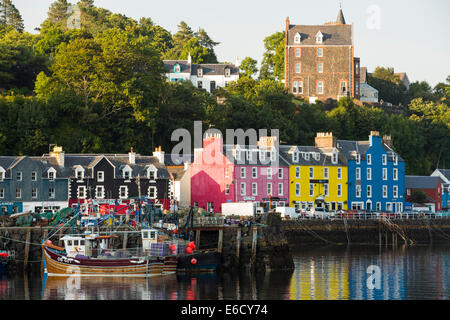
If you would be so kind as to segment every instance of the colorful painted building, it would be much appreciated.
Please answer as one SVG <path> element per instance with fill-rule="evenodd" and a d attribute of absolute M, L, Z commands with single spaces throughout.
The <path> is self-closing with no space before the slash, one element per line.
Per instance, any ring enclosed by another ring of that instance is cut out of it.
<path fill-rule="evenodd" d="M 442 201 L 441 208 L 444 210 L 448 210 L 450 207 L 450 169 L 437 169 L 430 175 L 433 176 L 437 176 L 441 179 L 442 183 Z"/>
<path fill-rule="evenodd" d="M 280 153 L 282 158 L 286 159 L 289 163 L 290 206 L 298 209 L 303 209 L 315 207 L 324 208 L 330 211 L 347 210 L 347 201 L 348 193 L 347 180 L 348 175 L 346 159 L 342 155 L 336 147 L 336 140 L 331 133 L 318 133 L 316 139 L 316 146 L 280 146 Z"/>
<path fill-rule="evenodd" d="M 361 210 L 372 211 L 403 212 L 405 203 L 405 162 L 393 149 L 390 136 L 380 137 L 378 132 L 372 130 L 368 141 L 357 141 L 337 140 L 337 147 L 347 159 L 348 167 L 348 209 L 359 211 Z"/>

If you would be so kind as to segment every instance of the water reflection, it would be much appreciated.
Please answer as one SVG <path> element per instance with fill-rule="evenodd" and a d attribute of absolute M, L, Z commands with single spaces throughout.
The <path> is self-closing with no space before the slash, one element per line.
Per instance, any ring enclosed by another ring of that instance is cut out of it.
<path fill-rule="evenodd" d="M 450 278 L 449 269 L 450 257 L 448 248 L 430 248 L 424 247 L 387 249 L 371 247 L 364 248 L 358 247 L 348 247 L 344 249 L 325 249 L 299 253 L 295 257 L 296 268 L 292 277 L 289 290 L 289 298 L 293 300 L 394 300 L 417 299 L 448 299 L 450 295 L 449 288 Z M 375 266 L 380 271 L 379 275 L 368 273 L 369 266 Z"/>
<path fill-rule="evenodd" d="M 42 279 L 40 274 L 11 276 L 0 277 L 0 300 L 41 300 L 229 300 L 360 300 L 423 299 L 450 299 L 450 247 L 413 247 L 387 248 L 350 246 L 350 247 L 304 249 L 294 253 L 295 270 L 288 272 L 254 273 L 246 272 L 213 274 L 195 274 L 173 275 L 155 278 L 104 278 L 50 277 Z M 379 281 L 369 282 L 376 285 L 374 289 L 369 286 L 368 279 L 371 275 L 367 272 L 369 266 L 378 266 L 380 273 Z"/>

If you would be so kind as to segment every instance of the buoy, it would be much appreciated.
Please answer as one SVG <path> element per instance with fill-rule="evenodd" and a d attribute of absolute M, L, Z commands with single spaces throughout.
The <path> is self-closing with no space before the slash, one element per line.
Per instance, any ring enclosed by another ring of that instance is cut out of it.
<path fill-rule="evenodd" d="M 186 249 L 186 253 L 190 254 L 191 252 L 192 254 L 193 250 L 191 247 L 187 247 Z"/>
<path fill-rule="evenodd" d="M 176 255 L 177 252 L 174 250 L 173 249 L 172 254 Z"/>
<path fill-rule="evenodd" d="M 177 250 L 176 249 L 176 245 L 174 244 L 173 244 L 170 246 L 170 250 L 173 251 Z"/>
<path fill-rule="evenodd" d="M 198 261 L 194 258 L 191 259 L 191 264 L 195 265 L 197 262 Z"/>
<path fill-rule="evenodd" d="M 177 234 L 177 229 L 174 229 L 173 232 L 175 234 Z"/>
<path fill-rule="evenodd" d="M 195 249 L 195 244 L 193 241 L 189 243 L 188 246 L 188 247 L 192 247 L 190 248 Z"/>
<path fill-rule="evenodd" d="M 52 241 L 51 240 L 47 240 L 47 244 L 51 245 L 52 243 Z"/>

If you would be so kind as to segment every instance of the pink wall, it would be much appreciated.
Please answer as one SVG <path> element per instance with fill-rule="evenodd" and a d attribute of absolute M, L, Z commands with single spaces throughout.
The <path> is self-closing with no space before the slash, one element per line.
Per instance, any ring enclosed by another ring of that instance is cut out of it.
<path fill-rule="evenodd" d="M 202 140 L 204 149 L 202 153 L 197 154 L 196 158 L 191 165 L 191 205 L 194 205 L 194 202 L 198 202 L 199 207 L 207 209 L 207 202 L 213 202 L 214 212 L 221 212 L 221 204 L 230 201 L 234 201 L 234 188 L 232 184 L 233 176 L 233 171 L 234 165 L 222 154 L 223 143 L 221 138 L 210 138 Z M 229 195 L 225 194 L 225 187 L 226 183 L 230 186 L 229 191 Z M 228 169 L 228 177 L 225 176 L 226 169 Z"/>
<path fill-rule="evenodd" d="M 272 197 L 278 197 L 282 199 L 285 198 L 284 202 L 288 207 L 289 203 L 289 167 L 280 167 L 283 173 L 282 178 L 279 178 L 278 173 L 279 168 L 264 166 L 255 166 L 247 165 L 243 166 L 235 166 L 235 178 L 237 189 L 237 201 L 259 201 L 260 203 L 267 202 L 262 198 L 269 198 L 268 191 L 268 183 L 272 183 Z M 252 194 L 252 183 L 257 183 L 257 195 Z M 245 191 L 245 196 L 241 195 L 241 183 L 245 183 L 246 186 Z M 272 168 L 272 178 L 269 180 L 267 173 L 268 168 Z M 257 173 L 256 178 L 253 178 L 252 173 L 252 168 L 256 168 Z M 283 186 L 282 194 L 279 194 L 278 186 L 280 182 Z M 241 178 L 241 171 L 243 167 L 245 170 L 245 178 Z"/>

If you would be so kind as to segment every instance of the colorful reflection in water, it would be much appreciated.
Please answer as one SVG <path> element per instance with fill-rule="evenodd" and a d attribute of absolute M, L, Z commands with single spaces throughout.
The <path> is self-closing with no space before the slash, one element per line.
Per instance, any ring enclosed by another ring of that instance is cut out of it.
<path fill-rule="evenodd" d="M 450 299 L 450 247 L 418 247 L 402 248 L 354 247 L 349 247 L 304 249 L 294 253 L 295 270 L 289 271 L 252 274 L 248 272 L 213 274 L 173 275 L 156 278 L 103 278 L 49 277 L 43 280 L 39 273 L 35 274 L 11 276 L 0 276 L 0 300 L 173 300 L 353 300 L 363 300 Z M 370 266 L 376 266 L 379 271 L 378 281 L 368 283 Z"/>

